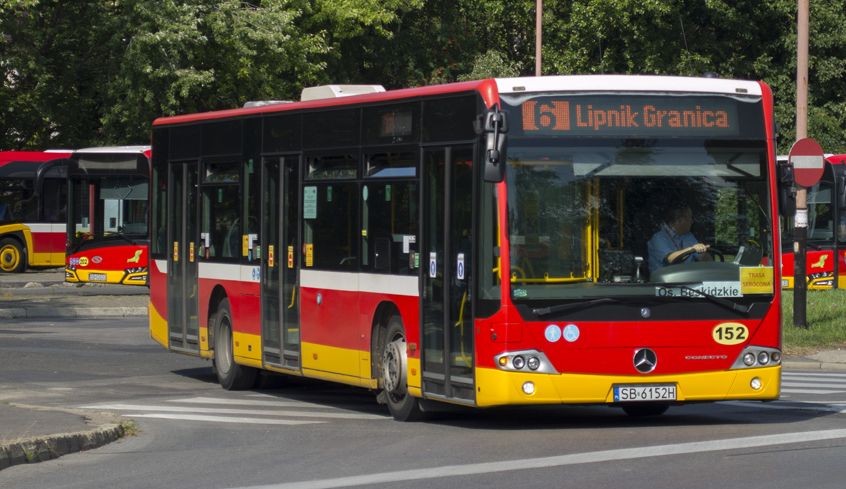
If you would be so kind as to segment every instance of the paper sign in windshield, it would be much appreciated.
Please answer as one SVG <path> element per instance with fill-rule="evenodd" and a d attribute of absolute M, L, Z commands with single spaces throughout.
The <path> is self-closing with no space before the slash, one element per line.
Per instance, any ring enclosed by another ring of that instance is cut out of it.
<path fill-rule="evenodd" d="M 769 294 L 773 293 L 774 286 L 773 267 L 740 267 L 740 273 L 741 289 L 744 294 Z"/>

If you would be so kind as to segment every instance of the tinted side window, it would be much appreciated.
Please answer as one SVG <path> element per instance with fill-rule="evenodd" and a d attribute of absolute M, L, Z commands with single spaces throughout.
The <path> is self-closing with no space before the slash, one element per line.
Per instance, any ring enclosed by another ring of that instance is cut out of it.
<path fill-rule="evenodd" d="M 423 125 L 424 129 L 423 136 L 424 142 L 437 141 L 463 141 L 475 138 L 474 122 L 477 115 L 481 110 L 478 104 L 476 94 L 463 96 L 423 101 Z"/>
<path fill-rule="evenodd" d="M 307 185 L 303 188 L 304 248 L 303 264 L 305 268 L 328 270 L 351 271 L 358 269 L 358 206 L 358 183 L 326 183 Z"/>

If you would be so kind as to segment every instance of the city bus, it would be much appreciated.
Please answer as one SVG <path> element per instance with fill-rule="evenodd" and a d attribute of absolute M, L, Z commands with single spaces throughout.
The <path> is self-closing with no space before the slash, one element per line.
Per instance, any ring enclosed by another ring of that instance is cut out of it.
<path fill-rule="evenodd" d="M 118 146 L 76 149 L 67 161 L 68 197 L 65 279 L 67 283 L 101 283 L 146 286 L 148 271 L 148 189 L 150 174 L 150 146 Z"/>
<path fill-rule="evenodd" d="M 680 77 L 605 75 L 490 79 L 388 91 L 379 86 L 323 86 L 304 89 L 301 101 L 159 118 L 153 122 L 149 331 L 153 340 L 171 351 L 209 359 L 224 389 L 252 389 L 261 370 L 348 384 L 371 390 L 396 420 L 415 420 L 446 404 L 475 407 L 586 404 L 614 406 L 633 416 L 660 415 L 671 405 L 722 400 L 774 400 L 780 396 L 781 352 L 780 259 L 772 92 L 764 82 Z M 691 230 L 708 252 L 657 255 L 659 263 L 650 263 L 651 242 L 668 229 L 661 216 L 676 205 L 693 213 Z"/>
<path fill-rule="evenodd" d="M 0 273 L 24 272 L 27 267 L 59 267 L 64 261 L 65 221 L 65 173 L 61 168 L 49 169 L 49 162 L 69 156 L 67 151 L 0 151 Z"/>
<path fill-rule="evenodd" d="M 806 242 L 806 282 L 808 290 L 826 290 L 834 288 L 846 288 L 846 206 L 846 153 L 836 155 L 826 155 L 823 174 L 819 182 L 814 187 L 807 189 L 808 231 Z M 793 235 L 795 212 L 795 190 L 791 171 L 787 164 L 787 157 L 779 157 L 780 182 L 782 194 L 780 201 L 781 224 L 785 237 L 782 250 L 782 288 L 793 289 L 795 282 L 795 266 L 793 246 Z"/>

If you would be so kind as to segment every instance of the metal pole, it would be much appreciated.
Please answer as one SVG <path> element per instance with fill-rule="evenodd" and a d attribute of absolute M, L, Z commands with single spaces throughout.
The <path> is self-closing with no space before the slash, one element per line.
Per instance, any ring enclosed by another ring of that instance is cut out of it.
<path fill-rule="evenodd" d="M 806 250 L 808 218 L 807 199 L 807 189 L 797 185 L 796 204 L 796 213 L 794 221 L 794 307 L 793 322 L 796 327 L 807 328 L 806 303 L 807 299 Z M 796 107 L 796 140 L 807 137 L 808 62 L 809 26 L 809 0 L 798 0 L 797 44 Z"/>
<path fill-rule="evenodd" d="M 541 76 L 542 72 L 542 27 L 543 5 L 543 0 L 536 0 L 536 48 L 535 53 L 536 57 L 535 70 L 535 76 Z"/>

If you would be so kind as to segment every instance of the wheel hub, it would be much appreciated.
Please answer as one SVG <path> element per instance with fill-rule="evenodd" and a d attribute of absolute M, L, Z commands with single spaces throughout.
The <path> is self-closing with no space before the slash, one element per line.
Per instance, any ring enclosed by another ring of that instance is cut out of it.
<path fill-rule="evenodd" d="M 382 373 L 383 387 L 386 391 L 397 394 L 404 393 L 406 384 L 406 366 L 407 362 L 406 347 L 406 342 L 402 339 L 398 339 L 390 342 L 386 345 L 382 361 Z"/>

